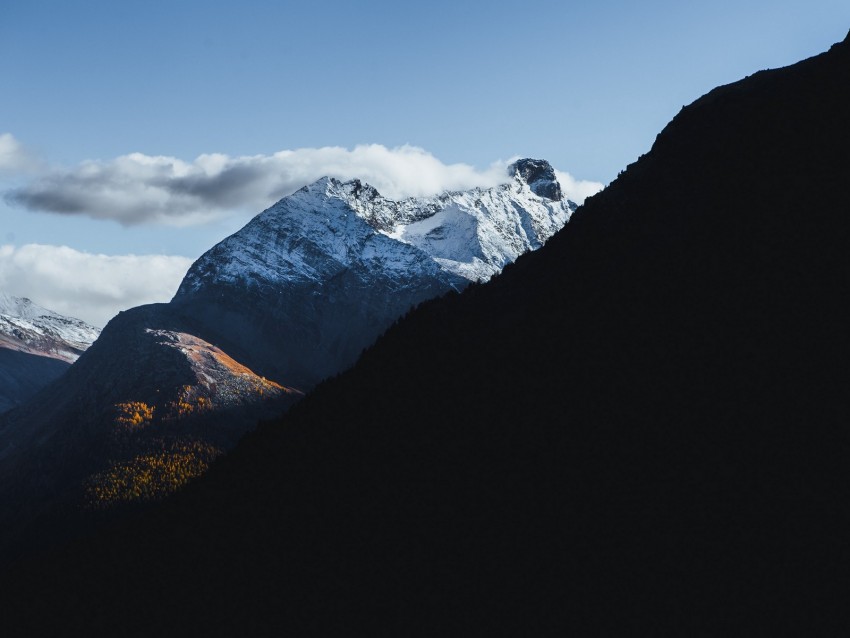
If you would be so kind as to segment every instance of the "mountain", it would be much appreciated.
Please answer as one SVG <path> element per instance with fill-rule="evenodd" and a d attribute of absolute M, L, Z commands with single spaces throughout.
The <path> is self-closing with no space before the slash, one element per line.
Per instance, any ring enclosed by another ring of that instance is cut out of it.
<path fill-rule="evenodd" d="M 97 337 L 100 330 L 79 320 L 63 316 L 34 304 L 31 300 L 0 293 L 0 414 L 25 401 L 39 389 L 62 374 Z"/>
<path fill-rule="evenodd" d="M 545 161 L 524 159 L 510 166 L 511 181 L 498 187 L 394 201 L 384 198 L 372 187 L 357 180 L 344 183 L 327 177 L 292 194 L 252 220 L 245 228 L 215 246 L 192 265 L 172 302 L 176 311 L 192 317 L 204 334 L 215 335 L 216 342 L 237 359 L 247 361 L 264 374 L 304 390 L 351 365 L 362 351 L 397 318 L 419 302 L 468 285 L 470 281 L 485 281 L 521 254 L 539 247 L 566 222 L 576 205 L 564 198 L 551 166 Z"/>
<path fill-rule="evenodd" d="M 0 420 L 0 517 L 19 522 L 6 538 L 19 536 L 22 523 L 53 510 L 61 521 L 40 526 L 58 529 L 81 516 L 77 507 L 97 510 L 161 498 L 204 470 L 212 459 L 235 444 L 258 420 L 276 416 L 320 380 L 344 370 L 388 326 L 417 303 L 489 278 L 525 251 L 538 248 L 566 222 L 576 205 L 563 197 L 552 168 L 545 161 L 525 159 L 512 164 L 506 185 L 393 202 L 358 180 L 345 183 L 326 177 L 283 199 L 206 253 L 190 268 L 171 303 L 142 306 L 119 314 L 105 327 L 99 339 L 61 379 Z"/>
<path fill-rule="evenodd" d="M 266 424 L 215 464 L 209 473 L 162 506 L 110 531 L 5 571 L 0 596 L 7 606 L 6 626 L 93 634 L 406 635 L 841 635 L 849 623 L 844 587 L 847 569 L 850 346 L 847 295 L 850 290 L 850 230 L 846 186 L 850 168 L 850 37 L 828 52 L 787 68 L 765 71 L 713 91 L 682 110 L 658 136 L 651 150 L 578 210 L 562 232 L 485 284 L 422 305 L 386 333 L 351 370 L 317 387 L 275 424 Z"/>

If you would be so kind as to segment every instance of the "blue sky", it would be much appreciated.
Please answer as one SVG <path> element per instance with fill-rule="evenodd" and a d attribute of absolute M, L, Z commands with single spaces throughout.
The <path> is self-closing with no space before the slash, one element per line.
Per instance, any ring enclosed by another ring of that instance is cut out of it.
<path fill-rule="evenodd" d="M 517 155 L 544 158 L 576 179 L 604 184 L 651 146 L 656 134 L 681 108 L 715 86 L 822 52 L 850 30 L 850 4 L 845 0 L 672 2 L 503 2 L 499 1 L 363 2 L 67 1 L 1 0 L 0 15 L 0 288 L 102 324 L 117 308 L 169 298 L 188 262 L 281 195 L 323 172 L 362 176 L 390 195 L 492 182 L 500 167 Z"/>

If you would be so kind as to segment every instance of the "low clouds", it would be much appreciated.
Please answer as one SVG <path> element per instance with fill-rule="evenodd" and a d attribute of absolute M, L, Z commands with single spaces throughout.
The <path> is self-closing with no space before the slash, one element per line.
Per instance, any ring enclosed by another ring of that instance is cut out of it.
<path fill-rule="evenodd" d="M 555 169 L 556 178 L 561 186 L 562 190 L 571 201 L 582 204 L 586 198 L 591 196 L 602 190 L 604 185 L 598 182 L 575 179 L 571 174 Z"/>
<path fill-rule="evenodd" d="M 411 146 L 392 148 L 374 144 L 358 146 L 351 150 L 339 147 L 309 148 L 281 151 L 273 154 L 235 157 L 219 154 L 204 154 L 190 162 L 171 157 L 133 153 L 108 161 L 87 161 L 71 169 L 51 170 L 24 186 L 7 193 L 6 200 L 31 210 L 115 220 L 124 225 L 151 223 L 175 226 L 189 226 L 205 223 L 235 210 L 258 212 L 282 197 L 326 175 L 345 180 L 359 178 L 373 185 L 384 195 L 392 198 L 434 194 L 443 191 L 492 186 L 507 181 L 506 162 L 497 162 L 483 171 L 463 163 L 445 164 L 423 149 Z M 581 202 L 588 193 L 601 189 L 601 183 L 577 181 L 566 173 L 558 172 L 562 187 L 571 199 Z"/>
<path fill-rule="evenodd" d="M 28 297 L 40 305 L 69 316 L 77 317 L 98 326 L 102 326 L 119 311 L 143 304 L 170 300 L 193 260 L 185 257 L 158 255 L 129 255 L 111 256 L 81 252 L 65 246 L 28 244 L 18 247 L 7 245 L 0 246 L 0 290 L 13 295 Z"/>

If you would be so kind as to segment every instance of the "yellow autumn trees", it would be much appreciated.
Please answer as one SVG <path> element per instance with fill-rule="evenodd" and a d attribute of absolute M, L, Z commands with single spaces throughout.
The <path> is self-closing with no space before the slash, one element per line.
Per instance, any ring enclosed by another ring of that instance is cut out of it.
<path fill-rule="evenodd" d="M 115 404 L 117 415 L 114 421 L 118 427 L 133 431 L 142 428 L 153 420 L 155 407 L 142 402 L 127 402 Z"/>
<path fill-rule="evenodd" d="M 158 500 L 172 493 L 191 479 L 203 474 L 208 468 L 213 459 L 222 452 L 213 446 L 199 441 L 174 443 L 171 450 L 139 455 L 128 461 L 114 463 L 106 470 L 90 477 L 86 483 L 86 503 L 94 509 L 104 509 L 122 503 Z"/>

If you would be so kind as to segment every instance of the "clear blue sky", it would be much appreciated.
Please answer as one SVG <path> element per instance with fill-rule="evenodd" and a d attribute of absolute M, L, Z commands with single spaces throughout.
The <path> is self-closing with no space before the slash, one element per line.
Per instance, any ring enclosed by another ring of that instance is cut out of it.
<path fill-rule="evenodd" d="M 218 215 L 179 229 L 153 220 L 121 225 L 102 210 L 93 220 L 85 210 L 48 213 L 10 201 L 8 191 L 36 183 L 55 171 L 78 172 L 82 161 L 97 160 L 110 171 L 114 159 L 131 153 L 172 157 L 190 163 L 205 152 L 237 156 L 268 156 L 285 149 L 379 144 L 392 149 L 407 144 L 420 147 L 445 164 L 465 163 L 482 170 L 516 155 L 541 157 L 578 178 L 606 183 L 651 146 L 655 136 L 680 108 L 714 87 L 763 69 L 783 66 L 825 50 L 850 30 L 849 0 L 748 0 L 612 2 L 464 0 L 420 2 L 322 2 L 78 1 L 0 0 L 0 134 L 10 134 L 31 161 L 0 174 L 0 186 L 8 195 L 0 204 L 0 241 L 8 253 L 32 242 L 112 255 L 160 253 L 193 257 L 245 221 L 253 203 L 222 205 Z M 138 172 L 120 173 L 125 182 Z"/>

